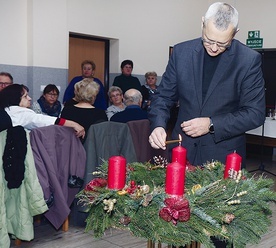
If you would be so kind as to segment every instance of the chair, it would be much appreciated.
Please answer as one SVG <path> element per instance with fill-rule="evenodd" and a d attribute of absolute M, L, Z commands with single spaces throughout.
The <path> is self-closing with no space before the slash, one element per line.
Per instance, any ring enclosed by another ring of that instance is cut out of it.
<path fill-rule="evenodd" d="M 128 163 L 137 161 L 136 154 L 131 135 L 128 125 L 125 123 L 121 123 L 108 121 L 95 124 L 90 126 L 84 146 L 87 155 L 86 166 L 86 170 L 84 178 L 84 186 L 95 177 L 91 173 L 95 171 L 98 166 L 102 164 L 103 160 L 108 160 L 111 156 L 120 155 L 125 157 Z M 79 226 L 85 226 L 85 220 L 88 214 L 84 212 L 86 211 L 81 206 L 77 205 L 77 199 L 76 199 L 72 208 L 72 216 L 73 224 Z"/>
<path fill-rule="evenodd" d="M 156 149 L 152 148 L 148 141 L 150 133 L 150 123 L 148 119 L 142 119 L 144 120 L 139 120 L 131 121 L 127 122 L 128 127 L 129 127 L 132 138 L 136 153 L 138 163 L 139 162 L 146 162 L 151 160 L 155 156 L 161 156 L 164 158 L 168 159 L 168 151 L 166 150 Z"/>
<path fill-rule="evenodd" d="M 86 169 L 85 178 L 85 183 L 87 183 L 94 178 L 91 173 L 96 170 L 96 167 L 102 164 L 102 160 L 108 160 L 111 156 L 120 155 L 125 157 L 128 163 L 137 161 L 136 154 L 131 135 L 129 128 L 126 123 L 121 123 L 108 121 L 96 124 L 90 126 L 87 136 L 87 138 L 84 144 L 85 149 L 87 154 Z"/>
<path fill-rule="evenodd" d="M 33 151 L 35 164 L 39 181 L 42 187 L 45 199 L 49 199 L 52 194 L 54 198 L 53 204 L 44 215 L 57 230 L 63 225 L 63 229 L 64 231 L 68 230 L 68 218 L 70 211 L 70 206 L 80 189 L 78 188 L 68 188 L 68 179 L 70 175 L 75 175 L 78 177 L 83 178 L 85 171 L 86 157 L 86 153 L 82 144 L 75 134 L 72 128 L 54 125 L 45 127 L 33 129 L 30 133 L 31 146 Z"/>

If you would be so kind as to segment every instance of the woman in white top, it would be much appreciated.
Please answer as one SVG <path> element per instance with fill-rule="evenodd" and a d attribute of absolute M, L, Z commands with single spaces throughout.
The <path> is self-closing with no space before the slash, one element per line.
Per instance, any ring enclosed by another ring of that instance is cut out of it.
<path fill-rule="evenodd" d="M 10 117 L 12 122 L 12 126 L 16 126 L 20 125 L 29 130 L 31 130 L 38 127 L 42 127 L 56 124 L 71 127 L 75 130 L 77 137 L 85 137 L 85 131 L 83 127 L 76 122 L 64 119 L 41 114 L 37 114 L 32 110 L 30 109 L 31 103 L 31 99 L 28 93 L 28 89 L 25 85 L 13 84 L 3 89 L 0 93 L 0 108 L 4 109 Z"/>

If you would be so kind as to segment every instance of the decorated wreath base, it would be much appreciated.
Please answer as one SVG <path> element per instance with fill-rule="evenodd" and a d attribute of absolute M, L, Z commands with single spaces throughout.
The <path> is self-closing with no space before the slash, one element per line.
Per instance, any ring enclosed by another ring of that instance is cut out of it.
<path fill-rule="evenodd" d="M 164 191 L 164 185 L 166 173 L 166 166 L 161 166 L 148 163 L 134 163 L 128 164 L 126 185 L 124 189 L 119 191 L 107 189 L 107 171 L 108 165 L 105 160 L 94 174 L 95 178 L 77 195 L 80 204 L 87 206 L 88 216 L 86 220 L 86 231 L 93 230 L 95 237 L 101 237 L 107 228 L 117 228 L 130 231 L 135 236 L 147 239 L 153 242 L 179 246 L 187 245 L 194 241 L 201 243 L 208 248 L 215 247 L 210 240 L 211 236 L 215 237 L 233 244 L 235 248 L 243 247 L 247 244 L 255 244 L 259 242 L 262 235 L 266 233 L 271 223 L 270 219 L 271 213 L 269 202 L 276 202 L 276 193 L 272 190 L 273 180 L 265 178 L 264 176 L 254 177 L 244 170 L 240 174 L 238 178 L 223 180 L 225 166 L 219 162 L 207 163 L 200 167 L 186 166 L 185 197 L 177 199 L 166 195 Z"/>

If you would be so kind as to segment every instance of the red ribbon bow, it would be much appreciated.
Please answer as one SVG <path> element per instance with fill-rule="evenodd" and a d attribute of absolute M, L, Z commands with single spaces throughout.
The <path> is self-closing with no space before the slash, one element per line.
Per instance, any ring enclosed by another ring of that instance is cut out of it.
<path fill-rule="evenodd" d="M 172 222 L 175 226 L 177 223 L 177 221 L 184 222 L 188 221 L 190 218 L 190 212 L 189 203 L 187 199 L 179 198 L 166 198 L 164 202 L 166 206 L 167 207 L 163 207 L 159 212 L 159 216 L 163 219 L 168 222 L 172 221 Z"/>
<path fill-rule="evenodd" d="M 92 180 L 85 186 L 85 190 L 88 191 L 97 191 L 96 188 L 102 188 L 106 186 L 107 184 L 107 180 L 102 178 L 96 178 Z"/>

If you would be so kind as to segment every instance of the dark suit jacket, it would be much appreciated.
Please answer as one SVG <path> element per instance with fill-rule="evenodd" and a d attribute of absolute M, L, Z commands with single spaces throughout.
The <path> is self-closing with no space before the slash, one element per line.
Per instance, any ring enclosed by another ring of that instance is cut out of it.
<path fill-rule="evenodd" d="M 244 45 L 237 40 L 233 40 L 231 47 L 221 54 L 220 60 L 211 82 L 204 101 L 202 101 L 202 89 L 203 67 L 204 49 L 201 38 L 189 41 L 174 46 L 173 51 L 159 87 L 159 94 L 153 97 L 149 114 L 152 130 L 156 127 L 165 127 L 169 117 L 169 108 L 179 100 L 179 112 L 177 121 L 171 137 L 177 138 L 180 133 L 183 139 L 182 145 L 187 148 L 187 152 L 188 160 L 193 164 L 198 165 L 213 159 L 218 160 L 224 163 L 227 154 L 231 153 L 235 150 L 245 159 L 245 132 L 262 125 L 265 119 L 265 105 L 264 82 L 261 67 L 261 58 L 260 54 Z M 215 128 L 215 133 L 193 138 L 185 135 L 180 126 L 181 123 L 196 117 L 211 117 Z"/>
<path fill-rule="evenodd" d="M 126 123 L 129 121 L 140 120 L 144 119 L 148 119 L 147 111 L 146 111 L 142 109 L 137 105 L 130 105 L 125 108 L 125 110 L 114 114 L 111 118 L 110 121 Z"/>

